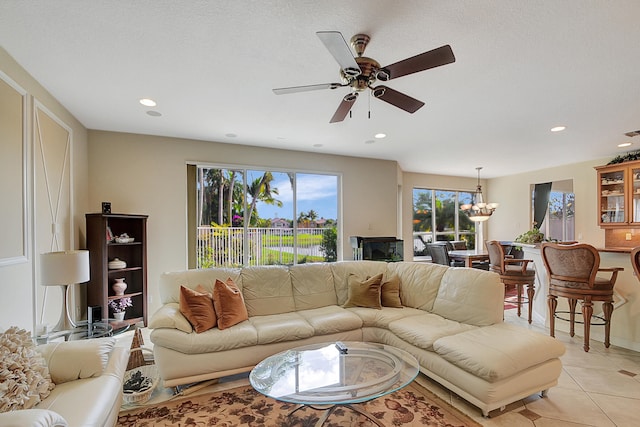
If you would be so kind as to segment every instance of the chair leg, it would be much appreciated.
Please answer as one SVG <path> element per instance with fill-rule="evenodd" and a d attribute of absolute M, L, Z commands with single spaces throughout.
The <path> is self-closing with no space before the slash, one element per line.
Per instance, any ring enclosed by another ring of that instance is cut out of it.
<path fill-rule="evenodd" d="M 555 337 L 555 313 L 557 305 L 557 297 L 553 295 L 549 294 L 547 299 L 550 316 L 549 325 L 550 323 L 550 335 L 551 337 Z"/>
<path fill-rule="evenodd" d="M 603 302 L 603 312 L 605 320 L 605 341 L 604 343 L 606 348 L 609 348 L 610 344 L 610 322 L 613 310 L 613 304 L 610 302 Z"/>
<path fill-rule="evenodd" d="M 535 288 L 533 283 L 529 284 L 527 284 L 528 306 L 528 323 L 531 324 L 532 322 L 533 300 L 534 300 Z"/>
<path fill-rule="evenodd" d="M 569 305 L 570 319 L 570 335 L 572 338 L 575 334 L 575 317 L 576 311 L 575 311 L 577 304 L 577 299 L 575 299 L 569 298 L 568 301 Z"/>
<path fill-rule="evenodd" d="M 522 296 L 522 284 L 517 284 L 517 316 L 519 317 L 521 316 Z"/>
<path fill-rule="evenodd" d="M 582 305 L 582 309 L 584 324 L 584 343 L 583 348 L 585 352 L 589 352 L 589 341 L 590 331 L 591 319 L 593 312 L 593 304 L 589 298 L 588 298 L 583 301 Z"/>

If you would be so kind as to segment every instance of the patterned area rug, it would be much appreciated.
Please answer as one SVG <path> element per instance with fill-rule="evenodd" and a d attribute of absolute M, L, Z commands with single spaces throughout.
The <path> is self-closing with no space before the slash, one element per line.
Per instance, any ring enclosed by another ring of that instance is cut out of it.
<path fill-rule="evenodd" d="M 117 426 L 127 427 L 176 426 L 184 427 L 197 426 L 213 426 L 234 427 L 238 426 L 261 427 L 273 426 L 284 427 L 313 427 L 324 412 L 305 407 L 288 416 L 295 405 L 268 398 L 255 391 L 251 386 L 243 386 L 233 389 L 189 397 L 180 400 L 167 402 L 151 407 L 136 409 L 120 413 Z M 414 382 L 401 390 L 366 403 L 360 406 L 386 426 L 482 427 L 482 426 Z M 373 422 L 349 409 L 340 407 L 335 410 L 325 423 L 325 427 L 355 427 L 376 426 Z"/>

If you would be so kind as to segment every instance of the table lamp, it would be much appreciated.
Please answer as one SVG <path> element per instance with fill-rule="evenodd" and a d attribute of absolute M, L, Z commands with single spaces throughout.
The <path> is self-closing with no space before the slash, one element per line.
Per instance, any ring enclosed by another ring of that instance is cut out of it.
<path fill-rule="evenodd" d="M 84 283 L 90 280 L 89 251 L 85 250 L 72 250 L 70 251 L 65 251 L 44 253 L 40 255 L 40 281 L 42 286 L 59 286 L 63 287 L 63 308 L 60 319 L 54 330 L 66 330 L 76 326 L 69 313 L 68 300 L 69 286 L 78 283 Z"/>

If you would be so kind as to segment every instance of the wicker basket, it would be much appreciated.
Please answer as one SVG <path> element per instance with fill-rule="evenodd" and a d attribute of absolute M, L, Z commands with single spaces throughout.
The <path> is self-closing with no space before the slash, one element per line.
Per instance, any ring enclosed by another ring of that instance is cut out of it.
<path fill-rule="evenodd" d="M 143 377 L 151 378 L 151 385 L 149 389 L 141 392 L 125 393 L 123 391 L 123 401 L 128 404 L 136 404 L 143 403 L 149 400 L 159 381 L 157 369 L 155 365 L 145 365 L 126 371 L 124 378 L 124 384 L 137 372 L 140 372 Z"/>

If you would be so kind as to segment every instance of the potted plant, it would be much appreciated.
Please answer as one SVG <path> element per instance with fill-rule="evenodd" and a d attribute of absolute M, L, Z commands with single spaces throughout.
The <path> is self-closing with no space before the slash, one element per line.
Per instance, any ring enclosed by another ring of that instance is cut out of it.
<path fill-rule="evenodd" d="M 108 304 L 112 311 L 115 319 L 120 320 L 124 319 L 125 312 L 127 307 L 132 307 L 132 303 L 131 298 L 127 297 L 111 300 Z"/>
<path fill-rule="evenodd" d="M 519 235 L 514 241 L 516 243 L 533 244 L 537 244 L 541 243 L 545 241 L 544 234 L 534 225 L 531 230 L 528 231 Z M 521 246 L 516 248 L 521 249 Z"/>

